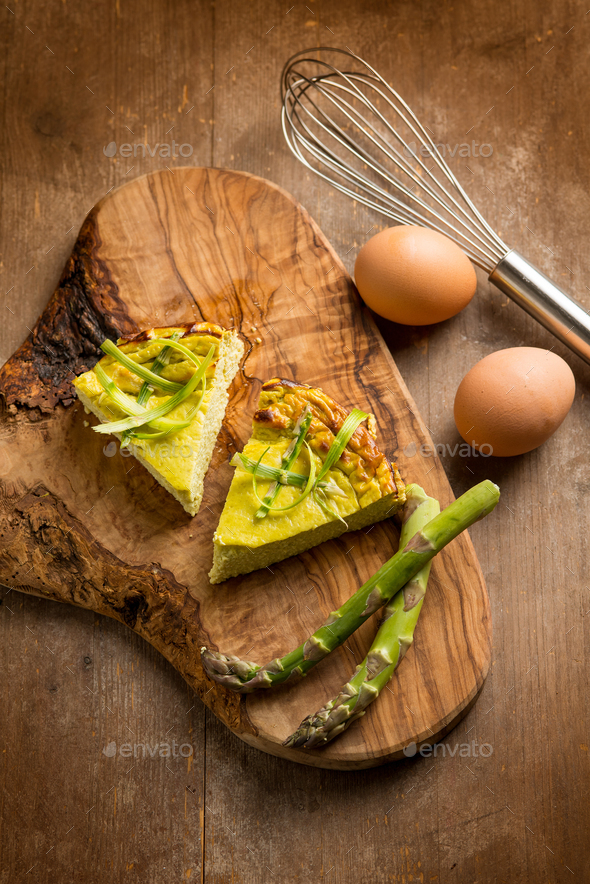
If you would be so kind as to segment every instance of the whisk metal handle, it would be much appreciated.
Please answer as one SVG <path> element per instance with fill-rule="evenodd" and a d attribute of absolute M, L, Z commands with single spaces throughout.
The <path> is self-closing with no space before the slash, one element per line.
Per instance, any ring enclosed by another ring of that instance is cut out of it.
<path fill-rule="evenodd" d="M 500 261 L 488 278 L 502 291 L 565 344 L 575 353 L 590 364 L 590 316 L 581 306 L 558 287 L 543 273 L 515 250 L 510 250 Z"/>

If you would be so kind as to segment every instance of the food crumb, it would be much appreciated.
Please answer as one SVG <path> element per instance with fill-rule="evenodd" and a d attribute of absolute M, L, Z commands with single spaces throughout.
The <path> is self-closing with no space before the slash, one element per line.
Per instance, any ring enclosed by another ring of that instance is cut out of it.
<path fill-rule="evenodd" d="M 262 339 L 260 337 L 256 337 L 255 340 L 255 342 L 259 344 L 262 343 Z"/>
<path fill-rule="evenodd" d="M 251 326 L 251 331 L 253 332 L 257 331 L 257 327 L 255 326 Z"/>
<path fill-rule="evenodd" d="M 83 426 L 86 427 L 90 426 L 89 425 L 89 422 L 85 420 L 83 422 Z"/>

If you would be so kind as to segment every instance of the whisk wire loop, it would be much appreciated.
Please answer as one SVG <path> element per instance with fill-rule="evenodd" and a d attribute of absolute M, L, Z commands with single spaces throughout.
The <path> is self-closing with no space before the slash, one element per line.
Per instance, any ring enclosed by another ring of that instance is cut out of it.
<path fill-rule="evenodd" d="M 418 223 L 450 236 L 465 250 L 474 261 L 489 272 L 508 250 L 471 202 L 440 154 L 439 150 L 423 125 L 399 94 L 367 63 L 356 55 L 339 50 L 322 50 L 340 52 L 353 58 L 365 66 L 367 71 L 341 71 L 327 61 L 306 57 L 307 52 L 299 53 L 288 62 L 283 73 L 283 99 L 282 122 L 284 134 L 291 150 L 306 166 L 345 194 L 401 223 Z M 410 142 L 376 105 L 371 99 L 382 101 L 412 137 L 420 142 L 420 151 L 416 152 Z M 463 202 L 447 191 L 432 171 L 436 168 L 457 191 Z M 312 63 L 322 71 L 307 77 L 300 65 Z M 429 167 L 420 155 L 424 147 L 434 164 Z M 342 157 L 342 152 L 357 161 L 357 167 Z M 356 140 L 344 129 L 351 126 L 356 131 Z M 413 183 L 410 188 L 400 179 L 400 173 Z M 334 174 L 328 175 L 321 171 L 321 165 Z M 394 195 L 388 187 L 401 194 L 402 200 Z M 431 203 L 413 190 L 420 190 Z M 328 137 L 328 144 L 322 139 L 322 133 Z M 369 169 L 375 176 L 368 178 Z"/>
<path fill-rule="evenodd" d="M 402 224 L 416 224 L 433 229 L 453 239 L 475 263 L 487 272 L 492 282 L 582 358 L 590 364 L 590 315 L 524 257 L 506 245 L 474 205 L 448 165 L 428 131 L 408 105 L 372 66 L 353 52 L 327 47 L 314 50 L 303 50 L 287 61 L 281 79 L 282 127 L 289 149 L 306 167 L 353 200 Z M 325 58 L 330 53 L 340 54 L 362 66 L 360 70 L 341 70 Z"/>
<path fill-rule="evenodd" d="M 422 207 L 444 225 L 434 224 L 425 216 L 415 212 L 408 203 L 403 203 L 372 181 L 368 187 L 366 177 L 356 172 L 352 166 L 339 158 L 323 143 L 319 149 L 312 139 L 306 145 L 307 151 L 340 174 L 343 168 L 354 179 L 358 188 L 367 193 L 374 191 L 385 203 L 396 206 L 405 216 L 402 220 L 429 224 L 442 233 L 447 233 L 444 224 L 476 250 L 490 245 L 471 228 L 469 221 L 457 216 L 457 222 L 466 230 L 460 230 L 416 195 L 401 182 L 396 181 L 396 188 L 409 199 Z M 349 120 L 355 122 L 355 117 L 360 117 L 372 134 L 364 130 L 367 137 L 388 156 L 397 167 L 414 181 L 414 186 L 420 186 L 443 210 L 448 207 L 430 184 L 417 175 L 411 167 L 406 168 L 402 155 L 367 121 L 357 111 L 348 101 L 342 100 L 338 106 Z M 311 103 L 326 123 L 315 117 L 315 122 L 327 133 L 342 145 L 350 150 L 351 141 L 341 127 L 310 98 Z M 356 151 L 370 168 L 388 182 L 388 170 L 359 145 L 354 145 Z M 380 115 L 384 123 L 407 151 L 411 152 L 408 144 L 389 124 L 384 117 Z M 313 139 L 313 133 L 302 118 L 298 116 L 300 126 Z M 449 195 L 458 212 L 466 215 L 459 203 Z M 347 87 L 333 82 L 332 87 L 351 93 Z M 359 98 L 366 104 L 370 106 L 364 95 L 359 92 Z M 425 172 L 429 171 L 418 157 L 419 164 Z M 302 103 L 302 110 L 311 115 L 309 109 Z M 380 146 L 376 139 L 381 139 L 384 143 Z M 350 194 L 350 190 L 339 187 L 344 191 Z M 334 99 L 326 92 L 327 99 Z M 388 100 L 377 88 L 378 93 Z M 296 155 L 301 156 L 299 149 Z"/>

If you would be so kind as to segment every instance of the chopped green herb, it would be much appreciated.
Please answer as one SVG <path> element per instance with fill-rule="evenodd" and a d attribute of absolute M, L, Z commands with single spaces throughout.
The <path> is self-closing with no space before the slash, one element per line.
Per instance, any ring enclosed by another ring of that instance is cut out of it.
<path fill-rule="evenodd" d="M 215 352 L 215 345 L 212 345 L 205 359 L 199 364 L 193 353 L 184 346 L 170 340 L 166 343 L 187 352 L 198 367 L 191 379 L 177 392 L 164 402 L 152 409 L 143 409 L 133 400 L 120 391 L 99 365 L 94 367 L 99 381 L 106 391 L 123 410 L 131 415 L 127 418 L 102 424 L 92 428 L 99 433 L 115 433 L 138 428 L 146 424 L 153 426 L 157 429 L 168 429 L 172 423 L 174 429 L 180 429 L 182 425 L 186 425 L 186 421 L 191 421 L 199 409 L 206 391 L 205 372 L 212 360 Z M 158 425 L 154 424 L 179 405 L 195 391 L 200 382 L 202 385 L 202 392 L 197 406 L 181 421 L 167 421 L 167 426 Z M 125 399 L 129 401 L 123 405 Z M 132 408 L 128 403 L 133 403 Z"/>
<path fill-rule="evenodd" d="M 255 514 L 255 518 L 264 518 L 268 512 L 283 512 L 291 509 L 301 503 L 311 492 L 320 507 L 330 515 L 346 524 L 345 520 L 329 506 L 325 498 L 329 496 L 347 496 L 334 481 L 325 482 L 324 478 L 332 467 L 337 463 L 354 433 L 362 421 L 367 419 L 368 415 L 359 409 L 353 409 L 343 423 L 334 439 L 320 470 L 317 476 L 313 455 L 305 437 L 310 427 L 312 415 L 305 411 L 300 419 L 298 436 L 283 456 L 281 468 L 264 465 L 261 461 L 271 446 L 265 450 L 256 462 L 239 453 L 239 463 L 232 459 L 233 465 L 240 465 L 252 474 L 254 493 L 261 506 Z M 273 505 L 282 485 L 290 485 L 304 488 L 303 493 L 291 504 L 285 507 L 274 507 Z M 307 448 L 310 460 L 310 473 L 307 477 L 291 471 L 303 445 Z M 258 496 L 257 477 L 273 481 L 263 500 Z"/>

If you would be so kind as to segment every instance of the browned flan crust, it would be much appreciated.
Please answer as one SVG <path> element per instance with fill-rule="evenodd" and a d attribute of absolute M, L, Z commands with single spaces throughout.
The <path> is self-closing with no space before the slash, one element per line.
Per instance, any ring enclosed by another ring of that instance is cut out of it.
<path fill-rule="evenodd" d="M 221 339 L 226 330 L 216 324 L 205 321 L 200 322 L 178 323 L 173 326 L 159 327 L 155 327 L 144 329 L 139 332 L 119 338 L 118 345 L 126 343 L 140 343 L 158 337 L 169 337 L 175 333 L 180 333 L 181 338 L 193 335 L 207 335 Z"/>
<path fill-rule="evenodd" d="M 259 407 L 253 418 L 253 438 L 265 439 L 292 432 L 306 407 L 311 411 L 312 419 L 305 441 L 324 459 L 330 449 L 336 435 L 350 412 L 321 390 L 296 381 L 280 378 L 272 378 L 263 385 L 259 401 Z M 371 414 L 365 424 L 359 425 L 351 437 L 338 462 L 338 467 L 347 474 L 356 494 L 359 499 L 373 483 L 377 483 L 381 497 L 393 494 L 404 499 L 405 487 L 396 467 L 378 447 L 375 440 L 375 419 Z"/>

